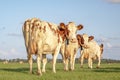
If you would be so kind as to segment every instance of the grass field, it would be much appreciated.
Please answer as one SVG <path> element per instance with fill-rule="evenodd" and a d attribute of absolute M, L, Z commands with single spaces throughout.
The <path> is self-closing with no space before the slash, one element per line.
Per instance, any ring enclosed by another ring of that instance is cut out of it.
<path fill-rule="evenodd" d="M 88 69 L 87 64 L 85 64 L 83 68 L 78 67 L 80 66 L 79 64 L 75 64 L 75 70 L 73 71 L 64 71 L 63 68 L 63 64 L 61 63 L 57 63 L 56 66 L 57 73 L 56 74 L 52 72 L 52 64 L 48 63 L 46 69 L 46 73 L 44 73 L 41 77 L 36 74 L 37 68 L 37 64 L 35 63 L 33 64 L 33 68 L 34 74 L 29 74 L 29 65 L 26 63 L 22 64 L 16 63 L 10 63 L 6 64 L 0 63 L 0 80 L 120 80 L 120 65 L 119 63 L 105 64 L 101 64 L 101 68 L 99 69 L 97 69 L 95 68 L 96 64 L 93 65 L 94 68 L 92 69 Z"/>

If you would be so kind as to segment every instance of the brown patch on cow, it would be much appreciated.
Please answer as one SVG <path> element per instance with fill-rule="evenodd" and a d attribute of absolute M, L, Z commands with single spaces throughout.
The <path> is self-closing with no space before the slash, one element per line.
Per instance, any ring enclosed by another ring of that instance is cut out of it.
<path fill-rule="evenodd" d="M 89 54 L 87 53 L 86 54 L 85 52 L 84 57 L 86 60 L 89 56 Z"/>
<path fill-rule="evenodd" d="M 39 28 L 40 32 L 42 28 L 41 29 L 41 25 Z"/>
<path fill-rule="evenodd" d="M 40 26 L 39 22 L 41 22 L 39 20 L 35 20 L 33 23 L 33 26 Z"/>
<path fill-rule="evenodd" d="M 65 57 L 66 59 L 70 57 L 71 56 L 69 51 L 67 50 L 66 54 L 65 52 Z"/>
<path fill-rule="evenodd" d="M 66 29 L 66 25 L 64 23 L 60 23 L 60 28 L 62 29 Z"/>
<path fill-rule="evenodd" d="M 46 26 L 45 25 L 43 31 L 45 34 L 46 30 Z"/>
<path fill-rule="evenodd" d="M 58 33 L 58 43 L 60 43 L 60 35 Z"/>
<path fill-rule="evenodd" d="M 79 34 L 77 34 L 77 37 L 78 43 L 81 47 L 82 45 L 83 43 L 84 45 L 84 40 L 82 36 Z"/>
<path fill-rule="evenodd" d="M 37 48 L 36 43 L 33 41 L 31 41 L 30 44 L 30 53 L 35 54 L 36 54 Z"/>
<path fill-rule="evenodd" d="M 65 39 L 64 31 L 58 31 L 57 31 L 59 35 L 60 33 L 60 37 L 61 35 L 63 42 Z"/>
<path fill-rule="evenodd" d="M 64 23 L 60 23 L 59 30 L 60 35 L 61 35 L 63 40 L 67 40 L 66 39 L 69 34 L 69 31 Z"/>
<path fill-rule="evenodd" d="M 58 31 L 54 29 L 50 23 L 48 23 L 48 25 L 52 31 L 56 34 L 57 32 Z"/>
<path fill-rule="evenodd" d="M 103 50 L 104 45 L 102 43 L 100 46 L 101 55 L 102 54 L 104 49 Z"/>
<path fill-rule="evenodd" d="M 92 56 L 92 60 L 96 60 L 97 59 L 97 55 L 96 54 L 93 58 Z"/>
<path fill-rule="evenodd" d="M 27 26 L 30 26 L 30 20 L 26 20 L 24 23 L 24 29 L 25 31 L 29 31 L 29 27 Z"/>
<path fill-rule="evenodd" d="M 60 23 L 59 30 L 60 30 L 60 34 L 61 32 L 63 37 L 65 40 L 69 34 L 70 31 L 67 29 L 67 25 L 63 24 L 65 23 Z"/>
<path fill-rule="evenodd" d="M 74 51 L 74 55 L 75 55 L 77 51 L 75 47 Z"/>
<path fill-rule="evenodd" d="M 83 25 L 81 24 L 77 26 L 78 31 L 79 30 L 83 29 Z"/>
<path fill-rule="evenodd" d="M 90 41 L 94 39 L 94 36 L 89 36 L 88 42 L 89 41 Z"/>

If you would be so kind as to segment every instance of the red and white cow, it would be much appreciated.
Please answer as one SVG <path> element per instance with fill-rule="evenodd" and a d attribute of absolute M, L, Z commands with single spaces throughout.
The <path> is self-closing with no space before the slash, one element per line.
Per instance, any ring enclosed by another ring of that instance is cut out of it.
<path fill-rule="evenodd" d="M 67 30 L 66 33 L 67 31 L 67 36 L 66 34 L 67 40 L 67 44 L 65 44 L 65 52 L 64 57 L 65 61 L 65 65 L 64 69 L 67 70 L 68 70 L 68 63 L 70 58 L 70 69 L 73 70 L 74 70 L 74 66 L 75 62 L 76 54 L 79 47 L 78 42 L 76 35 L 77 30 L 80 30 L 84 27 L 82 25 L 78 25 L 77 28 L 74 22 L 70 22 L 66 25 L 63 23 L 61 23 L 61 27 L 62 27 Z"/>
<path fill-rule="evenodd" d="M 55 24 L 43 21 L 40 21 L 40 20 L 36 18 L 31 18 L 33 19 L 26 20 L 22 28 L 23 33 L 25 42 L 25 44 L 27 52 L 28 59 L 30 66 L 30 73 L 32 73 L 32 56 L 34 53 L 37 57 L 38 73 L 39 74 L 41 75 L 42 74 L 40 66 L 41 66 L 41 60 L 43 57 L 43 71 L 45 71 L 46 58 L 46 54 L 51 53 L 53 56 L 53 72 L 56 73 L 55 65 L 56 63 L 56 59 L 62 44 L 63 40 L 63 38 L 62 40 L 63 36 L 63 35 L 59 33 L 61 33 L 57 25 Z"/>
<path fill-rule="evenodd" d="M 91 68 L 92 68 L 92 65 L 93 61 L 91 60 L 95 60 L 97 58 L 98 59 L 98 63 L 97 68 L 101 67 L 100 66 L 102 53 L 103 53 L 103 44 L 99 45 L 98 44 L 94 39 L 94 37 L 92 36 L 88 36 L 87 34 L 83 34 L 82 36 L 83 40 L 83 44 L 82 45 L 84 44 L 85 45 L 81 47 L 81 54 L 80 59 L 81 63 L 81 67 L 83 67 L 83 64 L 84 58 L 87 59 L 88 59 L 88 67 Z"/>

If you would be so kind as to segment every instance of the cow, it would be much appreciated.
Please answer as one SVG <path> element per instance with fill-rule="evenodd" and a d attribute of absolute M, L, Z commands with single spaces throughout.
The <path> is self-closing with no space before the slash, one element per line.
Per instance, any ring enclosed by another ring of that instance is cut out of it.
<path fill-rule="evenodd" d="M 67 30 L 66 33 L 67 31 L 67 36 L 66 34 L 67 40 L 67 44 L 66 42 L 65 47 L 64 60 L 62 60 L 66 62 L 65 63 L 64 70 L 68 71 L 68 63 L 70 58 L 70 70 L 74 70 L 74 66 L 75 62 L 76 54 L 79 47 L 78 42 L 76 35 L 77 30 L 81 30 L 83 28 L 83 24 L 82 26 L 81 24 L 76 27 L 75 23 L 74 22 L 70 22 L 66 25 L 63 23 L 61 23 L 61 26 L 62 28 Z"/>
<path fill-rule="evenodd" d="M 32 56 L 34 53 L 37 57 L 37 63 L 38 69 L 37 73 L 40 75 L 42 75 L 41 68 L 40 69 L 41 65 L 41 61 L 43 57 L 43 70 L 44 72 L 44 68 L 46 63 L 46 54 L 51 53 L 53 56 L 53 72 L 56 73 L 55 65 L 56 63 L 56 59 L 58 54 L 61 47 L 62 41 L 63 41 L 62 39 L 62 35 L 61 37 L 60 31 L 57 25 L 55 24 L 44 21 L 42 21 L 36 18 L 34 18 L 26 20 L 22 28 L 24 38 L 25 42 L 25 44 L 27 52 L 28 60 L 30 67 L 30 73 L 32 73 Z"/>
<path fill-rule="evenodd" d="M 9 62 L 10 61 L 7 60 L 3 61 L 3 64 L 8 64 Z"/>
<path fill-rule="evenodd" d="M 88 67 L 92 69 L 92 65 L 93 61 L 92 60 L 98 59 L 98 63 L 97 68 L 101 67 L 100 66 L 102 53 L 103 53 L 103 44 L 99 45 L 98 44 L 94 39 L 94 36 L 88 36 L 87 34 L 83 34 L 81 38 L 83 38 L 83 44 L 81 45 L 85 44 L 83 45 L 85 46 L 81 46 L 81 52 L 80 50 L 81 56 L 80 57 L 81 67 L 83 67 L 83 63 L 84 59 L 88 59 Z"/>

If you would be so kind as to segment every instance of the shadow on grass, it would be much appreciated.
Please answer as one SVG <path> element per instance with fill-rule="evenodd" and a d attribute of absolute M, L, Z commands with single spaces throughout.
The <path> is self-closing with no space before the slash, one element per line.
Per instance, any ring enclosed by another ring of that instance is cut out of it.
<path fill-rule="evenodd" d="M 15 72 L 28 73 L 29 72 L 29 68 L 0 68 L 0 70 L 10 72 Z"/>
<path fill-rule="evenodd" d="M 119 74 L 120 70 L 120 67 L 105 67 L 107 68 L 102 68 L 93 70 L 93 71 L 98 72 L 118 72 Z"/>
<path fill-rule="evenodd" d="M 0 68 L 0 71 L 10 72 L 14 72 L 17 73 L 15 72 L 19 73 L 30 74 L 32 73 L 29 73 L 29 68 Z M 35 75 L 37 74 L 37 69 L 35 68 L 33 68 L 33 70 L 32 74 L 36 74 Z"/>

